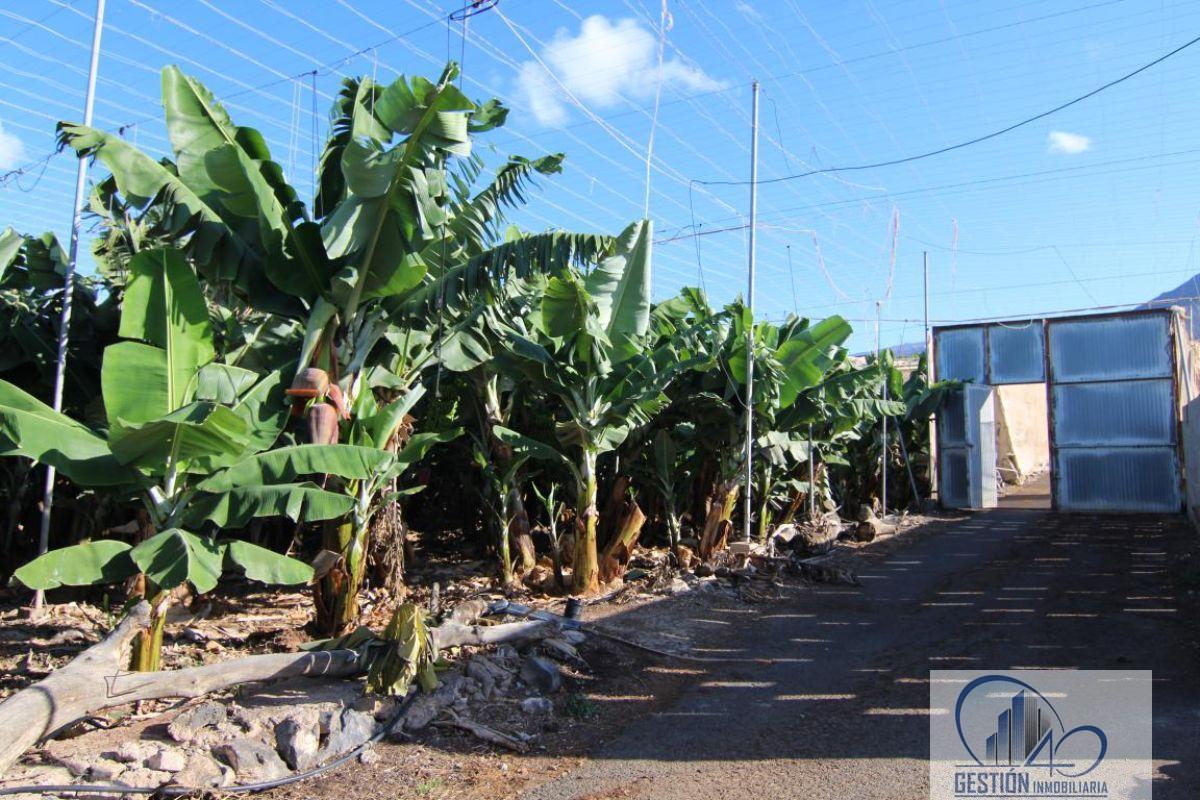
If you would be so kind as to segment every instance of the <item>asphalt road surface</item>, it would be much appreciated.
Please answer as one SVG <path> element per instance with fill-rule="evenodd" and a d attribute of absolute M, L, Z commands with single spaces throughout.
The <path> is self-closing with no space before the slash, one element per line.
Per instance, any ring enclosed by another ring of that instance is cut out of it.
<path fill-rule="evenodd" d="M 672 706 L 634 721 L 617 739 L 597 749 L 580 768 L 526 793 L 527 800 L 629 798 L 664 800 L 815 798 L 904 800 L 928 797 L 928 670 L 1036 667 L 1154 670 L 1154 800 L 1200 799 L 1200 682 L 1194 625 L 1189 627 L 1167 575 L 1174 560 L 1194 535 L 1182 517 L 1065 517 L 1036 511 L 991 511 L 955 523 L 940 523 L 888 555 L 862 560 L 862 590 L 827 585 L 782 604 L 712 612 L 721 654 L 776 659 L 773 663 L 724 665 L 700 675 Z"/>

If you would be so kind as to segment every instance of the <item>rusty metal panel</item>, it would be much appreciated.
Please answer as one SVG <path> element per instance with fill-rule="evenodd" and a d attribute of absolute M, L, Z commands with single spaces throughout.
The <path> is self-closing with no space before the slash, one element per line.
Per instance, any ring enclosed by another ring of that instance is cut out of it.
<path fill-rule="evenodd" d="M 1173 385 L 1171 379 L 1155 379 L 1055 385 L 1052 392 L 1057 445 L 1061 447 L 1107 445 L 1111 446 L 1164 445 L 1174 444 L 1176 440 L 1176 426 L 1174 416 Z"/>
<path fill-rule="evenodd" d="M 981 383 L 985 382 L 984 343 L 984 329 L 980 327 L 970 327 L 935 331 L 935 344 L 937 380 L 960 380 Z"/>
<path fill-rule="evenodd" d="M 1090 447 L 1086 448 L 1058 448 L 1054 465 L 1057 488 L 1057 507 L 1064 511 L 1179 512 L 1181 505 L 1178 475 L 1179 467 L 1175 447 L 1123 447 L 1113 448 Z"/>
<path fill-rule="evenodd" d="M 1040 382 L 1045 379 L 1044 330 L 1041 319 L 1025 323 L 990 325 L 987 338 L 990 371 L 989 384 L 1000 384 L 1029 383 Z"/>
<path fill-rule="evenodd" d="M 1138 314 L 1074 320 L 1058 320 L 1049 322 L 1049 346 L 1051 369 L 1056 383 L 1147 378 L 1169 378 L 1174 375 L 1169 330 L 1169 314 Z"/>

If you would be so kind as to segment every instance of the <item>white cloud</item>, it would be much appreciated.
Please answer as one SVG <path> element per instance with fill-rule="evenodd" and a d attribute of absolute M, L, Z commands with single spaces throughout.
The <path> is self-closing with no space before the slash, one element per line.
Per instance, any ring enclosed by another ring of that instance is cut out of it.
<path fill-rule="evenodd" d="M 25 150 L 23 142 L 16 136 L 5 131 L 2 123 L 0 123 L 0 169 L 11 169 L 20 165 L 25 160 Z"/>
<path fill-rule="evenodd" d="M 592 109 L 610 108 L 618 104 L 623 97 L 644 101 L 654 96 L 658 71 L 657 58 L 657 35 L 631 18 L 612 21 L 602 15 L 593 15 L 583 21 L 577 35 L 561 28 L 539 55 L 554 76 L 534 60 L 523 62 L 517 76 L 518 89 L 537 120 L 544 125 L 560 125 L 566 121 L 571 100 L 563 86 L 582 103 Z M 696 67 L 690 66 L 675 58 L 664 60 L 662 78 L 664 86 L 695 92 L 721 88 L 723 84 Z"/>
<path fill-rule="evenodd" d="M 1079 134 L 1062 131 L 1052 131 L 1048 134 L 1047 147 L 1049 152 L 1069 155 L 1073 155 L 1085 152 L 1091 148 L 1092 141 L 1090 137 Z"/>

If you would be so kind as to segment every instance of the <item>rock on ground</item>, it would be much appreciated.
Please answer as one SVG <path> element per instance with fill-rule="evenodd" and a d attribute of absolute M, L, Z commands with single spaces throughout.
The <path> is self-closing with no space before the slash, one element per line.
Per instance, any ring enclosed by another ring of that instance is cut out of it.
<path fill-rule="evenodd" d="M 555 663 L 537 655 L 531 654 L 525 660 L 521 668 L 520 676 L 526 684 L 544 694 L 551 694 L 557 691 L 562 686 L 562 678 L 558 667 Z"/>
<path fill-rule="evenodd" d="M 207 701 L 182 712 L 171 721 L 168 726 L 168 733 L 172 739 L 178 742 L 185 743 L 192 741 L 200 731 L 206 728 L 215 727 L 226 721 L 227 713 L 225 706 L 217 702 Z"/>
<path fill-rule="evenodd" d="M 143 788 L 155 788 L 163 785 L 169 781 L 172 777 L 170 773 L 148 769 L 144 767 L 136 767 L 125 770 L 116 782 L 124 786 Z"/>
<path fill-rule="evenodd" d="M 187 756 L 183 751 L 173 748 L 163 748 L 145 760 L 144 766 L 150 769 L 174 773 L 182 770 L 186 767 L 188 760 Z"/>
<path fill-rule="evenodd" d="M 317 757 L 320 746 L 320 727 L 315 715 L 305 719 L 306 715 L 298 715 L 282 721 L 275 729 L 274 733 L 277 752 L 291 769 L 299 771 L 307 770 L 317 764 Z"/>
<path fill-rule="evenodd" d="M 345 754 L 368 741 L 376 733 L 376 724 L 372 714 L 345 707 L 340 714 L 333 715 L 330 720 L 330 728 L 328 737 L 318 754 L 317 759 L 320 762 Z"/>
<path fill-rule="evenodd" d="M 223 786 L 227 784 L 225 772 L 217 761 L 203 753 L 193 753 L 188 757 L 186 767 L 174 774 L 172 782 L 175 785 L 205 789 Z"/>
<path fill-rule="evenodd" d="M 234 769 L 238 780 L 244 783 L 267 781 L 283 777 L 289 774 L 286 764 L 279 757 L 274 750 L 256 739 L 242 739 L 219 745 L 213 749 L 214 755 Z"/>

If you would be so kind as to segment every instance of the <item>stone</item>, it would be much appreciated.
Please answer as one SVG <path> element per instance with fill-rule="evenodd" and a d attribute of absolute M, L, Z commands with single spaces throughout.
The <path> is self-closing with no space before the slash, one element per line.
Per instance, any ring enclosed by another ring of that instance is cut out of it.
<path fill-rule="evenodd" d="M 85 776 L 90 771 L 91 765 L 91 761 L 78 755 L 55 756 L 54 761 L 69 771 L 72 776 L 77 777 Z"/>
<path fill-rule="evenodd" d="M 533 654 L 527 656 L 520 670 L 520 676 L 526 684 L 544 694 L 551 694 L 561 688 L 562 682 L 561 674 L 558 667 L 555 663 L 537 655 Z"/>
<path fill-rule="evenodd" d="M 486 697 L 491 697 L 495 693 L 499 669 L 483 655 L 474 655 L 466 666 L 466 675 L 479 683 L 482 694 Z"/>
<path fill-rule="evenodd" d="M 186 767 L 188 760 L 187 755 L 181 750 L 174 748 L 163 748 L 144 761 L 144 766 L 150 769 L 174 773 L 182 770 Z"/>
<path fill-rule="evenodd" d="M 303 771 L 316 765 L 318 752 L 320 748 L 320 732 L 319 725 L 315 719 L 305 720 L 298 717 L 286 719 L 276 727 L 274 733 L 277 752 L 292 770 Z"/>
<path fill-rule="evenodd" d="M 548 698 L 542 697 L 530 697 L 522 701 L 521 706 L 523 712 L 529 715 L 537 716 L 540 715 L 549 715 L 553 713 L 553 704 Z"/>
<path fill-rule="evenodd" d="M 433 693 L 420 693 L 410 704 L 402 719 L 388 732 L 392 739 L 404 739 L 404 732 L 413 732 L 425 728 L 439 716 L 443 710 L 452 705 L 460 698 L 464 679 L 461 674 L 452 672 L 440 678 L 441 682 Z"/>
<path fill-rule="evenodd" d="M 172 777 L 170 773 L 153 770 L 142 767 L 134 767 L 124 771 L 117 782 L 122 786 L 152 789 L 166 784 Z"/>
<path fill-rule="evenodd" d="M 249 783 L 273 780 L 289 774 L 287 766 L 274 750 L 263 743 L 253 739 L 241 739 L 235 741 L 219 745 L 213 749 L 213 755 L 233 768 L 240 783 Z"/>
<path fill-rule="evenodd" d="M 399 698 L 389 696 L 367 695 L 352 703 L 352 707 L 356 710 L 370 713 L 378 722 L 385 722 L 393 717 L 397 711 L 400 704 Z"/>
<path fill-rule="evenodd" d="M 714 575 L 713 567 L 707 564 L 701 563 L 695 567 L 694 573 L 697 577 L 702 578 Z"/>
<path fill-rule="evenodd" d="M 376 725 L 373 715 L 350 708 L 344 708 L 341 713 L 333 716 L 330 721 L 330 728 L 328 737 L 318 753 L 318 761 L 322 762 L 346 754 L 367 742 L 376 733 Z"/>
<path fill-rule="evenodd" d="M 389 732 L 389 736 L 394 739 L 403 739 L 403 732 L 413 732 L 421 730 L 428 726 L 441 712 L 446 706 L 438 702 L 433 694 L 422 694 L 413 700 L 400 724 L 392 728 Z"/>
<path fill-rule="evenodd" d="M 144 761 L 158 752 L 160 747 L 154 744 L 135 740 L 121 743 L 115 752 L 105 754 L 109 757 L 124 763 L 141 765 Z"/>
<path fill-rule="evenodd" d="M 368 748 L 359 755 L 359 762 L 365 764 L 370 765 L 378 762 L 381 758 L 377 751 L 373 748 Z"/>
<path fill-rule="evenodd" d="M 672 580 L 670 584 L 665 590 L 667 594 L 674 595 L 679 595 L 690 591 L 690 586 L 687 582 L 680 578 L 677 577 Z"/>
<path fill-rule="evenodd" d="M 106 758 L 100 758 L 93 762 L 89 771 L 89 779 L 104 782 L 114 782 L 126 769 L 125 765 Z"/>
<path fill-rule="evenodd" d="M 194 753 L 188 756 L 186 766 L 181 770 L 175 773 L 171 782 L 175 785 L 200 789 L 207 789 L 226 785 L 225 773 L 220 764 L 209 756 L 201 753 Z"/>
<path fill-rule="evenodd" d="M 569 629 L 565 629 L 559 634 L 562 639 L 575 646 L 582 644 L 587 639 L 586 634 L 579 630 Z"/>
<path fill-rule="evenodd" d="M 174 741 L 185 743 L 189 742 L 195 738 L 199 732 L 206 728 L 215 727 L 225 722 L 227 717 L 227 712 L 225 706 L 219 703 L 207 701 L 184 711 L 175 717 L 168 726 L 168 733 Z"/>

